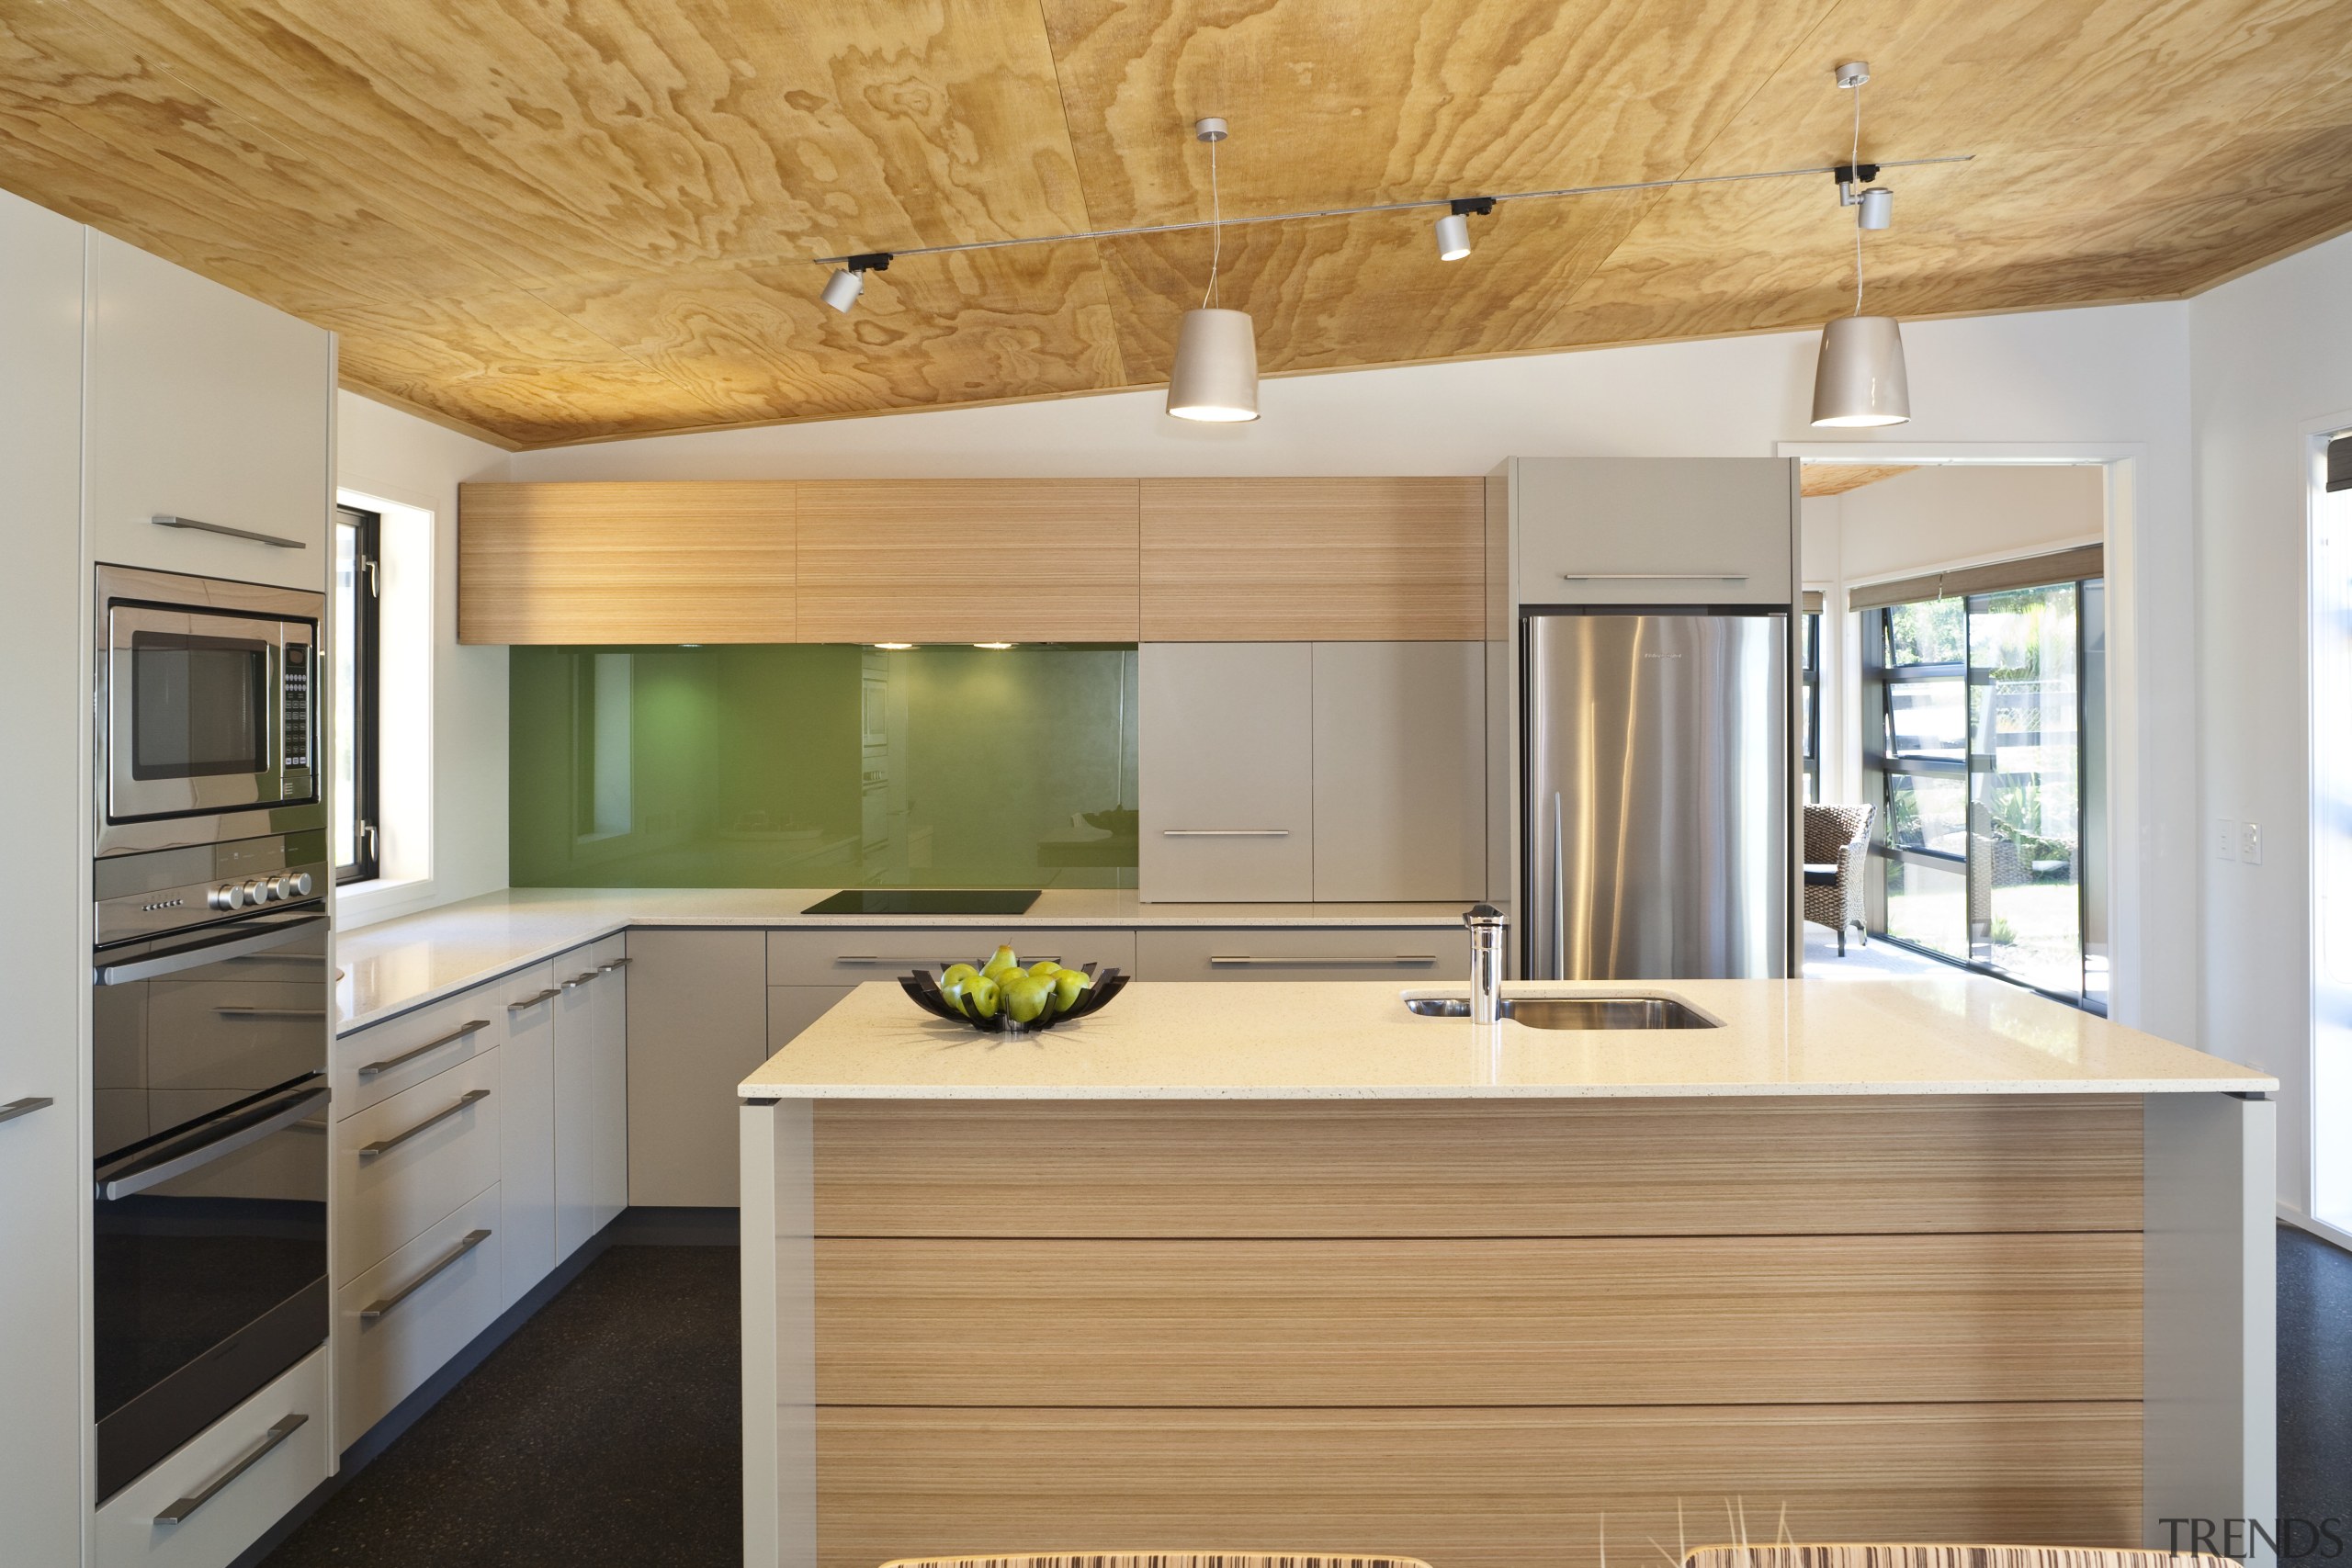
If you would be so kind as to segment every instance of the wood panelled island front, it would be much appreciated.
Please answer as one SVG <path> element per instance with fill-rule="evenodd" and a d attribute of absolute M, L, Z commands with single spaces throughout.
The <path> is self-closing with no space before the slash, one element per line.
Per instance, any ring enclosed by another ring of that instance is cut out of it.
<path fill-rule="evenodd" d="M 1279 1097 L 1113 1097 L 1095 1080 L 1076 1098 L 960 1098 L 954 1084 L 766 1098 L 826 1020 L 746 1085 L 744 1169 L 748 1562 L 864 1568 L 901 1557 L 1051 1550 L 1272 1549 L 1406 1553 L 1443 1568 L 1599 1564 L 1601 1540 L 1635 1557 L 1736 1529 L 1802 1538 L 2141 1545 L 2153 1506 L 2178 1514 L 2210 1471 L 2213 1453 L 2167 1459 L 2192 1362 L 2247 1359 L 2202 1292 L 2165 1274 L 2192 1253 L 2207 1271 L 2252 1243 L 2188 1219 L 2175 1187 L 2215 1194 L 2267 1105 L 2226 1094 L 1852 1092 L 1684 1095 Z M 1075 1041 L 971 1043 L 911 1024 L 881 1047 L 986 1074 L 985 1054 L 1068 1052 Z M 2208 1389 L 2200 1427 L 2229 1414 Z"/>

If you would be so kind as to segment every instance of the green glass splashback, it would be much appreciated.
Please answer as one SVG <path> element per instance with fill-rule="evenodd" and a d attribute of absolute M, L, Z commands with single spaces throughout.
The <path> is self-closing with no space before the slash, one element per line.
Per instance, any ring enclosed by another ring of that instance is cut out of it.
<path fill-rule="evenodd" d="M 510 655 L 510 881 L 517 886 L 754 886 L 1130 887 L 1136 864 L 1136 650 L 1117 648 L 921 649 L 888 651 L 857 646 L 514 647 Z"/>

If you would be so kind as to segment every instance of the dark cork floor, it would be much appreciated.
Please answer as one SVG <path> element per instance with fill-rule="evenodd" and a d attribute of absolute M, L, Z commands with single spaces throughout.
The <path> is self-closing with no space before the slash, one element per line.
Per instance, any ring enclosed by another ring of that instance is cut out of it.
<path fill-rule="evenodd" d="M 618 1246 L 611 1248 L 269 1556 L 265 1568 L 511 1568 L 625 1564 L 637 1568 L 736 1568 L 741 1563 L 738 1253 L 729 1247 Z M 2281 1518 L 2336 1522 L 2334 1540 L 2321 1534 L 2290 1561 L 2352 1563 L 2352 1256 L 2290 1227 L 2278 1230 L 2279 1466 Z"/>
<path fill-rule="evenodd" d="M 741 1563 L 739 1254 L 734 1247 L 616 1245 L 605 1252 L 266 1559 L 266 1568 L 704 1568 Z"/>

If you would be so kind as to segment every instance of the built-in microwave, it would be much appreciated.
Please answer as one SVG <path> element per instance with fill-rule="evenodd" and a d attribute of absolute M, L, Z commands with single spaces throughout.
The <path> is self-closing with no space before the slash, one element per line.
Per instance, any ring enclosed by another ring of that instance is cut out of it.
<path fill-rule="evenodd" d="M 96 572 L 96 852 L 108 855 L 305 830 L 325 824 L 318 761 L 318 681 L 324 595 L 315 592 L 103 565 Z"/>

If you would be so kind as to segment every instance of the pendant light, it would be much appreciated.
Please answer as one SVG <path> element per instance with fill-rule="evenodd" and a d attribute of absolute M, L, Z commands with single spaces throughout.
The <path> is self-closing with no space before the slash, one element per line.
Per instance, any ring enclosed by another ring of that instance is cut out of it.
<path fill-rule="evenodd" d="M 1846 187 L 1859 181 L 1841 179 L 1841 203 L 1858 207 L 1855 232 L 1856 294 L 1853 312 L 1825 324 L 1816 368 L 1811 423 L 1815 427 L 1878 427 L 1908 422 L 1910 413 L 1905 364 L 1898 321 L 1892 317 L 1862 315 L 1863 284 L 1862 234 L 1865 229 L 1883 229 L 1891 220 L 1891 194 L 1879 189 L 1860 193 L 1851 200 Z M 1837 70 L 1838 85 L 1855 94 L 1852 162 L 1841 175 L 1860 172 L 1860 87 L 1870 78 L 1866 62 L 1842 64 Z"/>
<path fill-rule="evenodd" d="M 1217 308 L 1217 270 L 1221 255 L 1221 209 L 1216 174 L 1216 144 L 1228 134 L 1223 118 L 1205 118 L 1194 122 L 1194 139 L 1209 145 L 1212 180 L 1212 264 L 1201 307 L 1186 311 L 1182 319 L 1166 404 L 1166 413 L 1178 418 L 1208 423 L 1241 423 L 1258 419 L 1257 372 L 1253 321 L 1244 310 Z"/>

